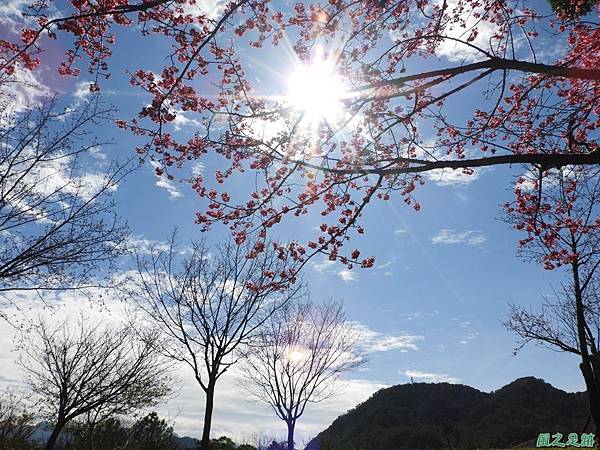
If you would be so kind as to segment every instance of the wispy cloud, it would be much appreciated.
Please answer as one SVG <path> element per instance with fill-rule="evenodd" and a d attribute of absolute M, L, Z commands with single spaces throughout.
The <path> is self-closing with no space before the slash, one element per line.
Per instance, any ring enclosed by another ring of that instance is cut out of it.
<path fill-rule="evenodd" d="M 239 442 L 255 443 L 254 438 L 260 433 L 280 439 L 285 433 L 285 424 L 275 416 L 269 407 L 259 402 L 254 402 L 244 390 L 240 389 L 239 380 L 240 374 L 238 369 L 234 366 L 220 379 L 216 389 L 216 406 L 213 418 L 213 431 L 216 436 L 227 435 Z M 350 378 L 336 381 L 342 395 L 338 395 L 318 404 L 310 405 L 302 421 L 298 424 L 297 437 L 299 442 L 313 437 L 329 425 L 337 416 L 369 398 L 374 392 L 388 386 L 377 381 L 357 378 Z M 199 436 L 198 428 L 202 423 L 204 411 L 204 398 L 202 390 L 187 367 L 180 367 L 172 374 L 180 383 L 177 388 L 178 394 L 167 403 L 156 407 L 158 413 L 174 424 L 174 431 L 181 435 Z M 82 310 L 87 316 L 100 318 L 118 323 L 127 316 L 127 306 L 109 295 L 104 297 L 105 304 L 92 309 L 92 304 L 83 294 L 70 292 L 49 293 L 56 306 L 52 317 L 59 321 L 62 317 L 77 316 Z M 3 369 L 0 379 L 0 389 L 23 386 L 23 371 L 15 362 L 15 354 L 8 351 L 0 353 L 0 363 Z M 35 317 L 43 308 L 35 293 L 31 292 L 14 293 L 13 303 L 19 304 L 29 317 Z M 0 348 L 7 349 L 12 348 L 16 330 L 0 320 Z"/>
<path fill-rule="evenodd" d="M 73 91 L 72 96 L 78 101 L 82 101 L 86 98 L 92 93 L 90 90 L 90 86 L 92 83 L 88 81 L 82 80 L 77 83 Z"/>
<path fill-rule="evenodd" d="M 477 338 L 479 335 L 479 333 L 477 332 L 474 332 L 467 334 L 463 339 L 458 342 L 461 344 L 467 344 L 469 341 L 477 339 Z"/>
<path fill-rule="evenodd" d="M 0 87 L 0 97 L 4 101 L 2 113 L 0 117 L 1 123 L 5 123 L 12 118 L 13 114 L 18 114 L 40 105 L 43 99 L 49 97 L 52 93 L 50 89 L 38 78 L 34 72 L 21 68 L 17 68 L 11 76 L 7 76 L 3 81 Z"/>
<path fill-rule="evenodd" d="M 126 242 L 127 247 L 131 249 L 135 249 L 138 254 L 149 254 L 152 249 L 160 252 L 169 250 L 169 243 L 167 242 L 148 239 L 141 236 L 130 236 Z"/>
<path fill-rule="evenodd" d="M 438 0 L 436 4 L 440 5 L 445 4 L 451 17 L 456 14 L 460 17 L 460 21 L 450 21 L 445 27 L 442 34 L 448 37 L 440 45 L 437 50 L 437 54 L 445 57 L 450 61 L 458 62 L 463 61 L 472 61 L 483 54 L 473 47 L 481 48 L 485 51 L 490 51 L 493 43 L 498 41 L 492 38 L 499 32 L 499 25 L 480 18 L 487 12 L 482 7 L 467 8 L 458 0 Z M 472 46 L 462 43 L 468 41 Z M 517 39 L 515 45 L 519 44 Z M 473 34 L 472 39 L 468 38 Z M 457 40 L 464 41 L 458 43 Z"/>
<path fill-rule="evenodd" d="M 316 262 L 312 263 L 313 270 L 319 273 L 325 273 L 338 276 L 346 283 L 356 281 L 357 277 L 355 272 L 346 268 L 338 271 L 334 269 L 334 264 L 335 266 L 337 262 L 326 259 L 324 259 L 320 262 Z"/>
<path fill-rule="evenodd" d="M 439 314 L 439 310 L 432 310 L 434 311 L 426 312 L 420 311 L 409 313 L 398 313 L 394 315 L 400 318 L 399 322 L 403 322 L 410 321 L 416 319 L 420 319 L 427 318 L 435 316 Z"/>
<path fill-rule="evenodd" d="M 426 372 L 424 371 L 407 369 L 398 372 L 408 378 L 413 378 L 418 381 L 437 383 L 443 382 L 456 384 L 460 382 L 459 378 L 450 376 L 450 375 L 444 373 L 440 373 Z"/>
<path fill-rule="evenodd" d="M 200 121 L 194 119 L 187 116 L 184 111 L 176 111 L 176 115 L 174 120 L 172 122 L 176 131 L 180 131 L 183 127 L 190 126 L 195 126 L 197 127 L 202 125 Z"/>
<path fill-rule="evenodd" d="M 352 282 L 356 280 L 356 275 L 353 271 L 346 269 L 344 269 L 340 271 L 339 270 L 338 274 L 343 281 L 349 283 L 347 282 Z"/>
<path fill-rule="evenodd" d="M 226 0 L 198 0 L 194 2 L 187 2 L 182 4 L 183 9 L 185 14 L 198 15 L 206 15 L 208 18 L 213 20 L 219 17 L 226 3 Z"/>
<path fill-rule="evenodd" d="M 472 230 L 460 232 L 450 229 L 442 229 L 437 235 L 433 236 L 431 240 L 433 244 L 441 244 L 446 245 L 459 244 L 463 244 L 472 246 L 476 246 L 484 243 L 487 239 L 485 235 L 479 231 Z"/>
<path fill-rule="evenodd" d="M 183 195 L 177 188 L 172 181 L 166 178 L 161 176 L 157 176 L 158 179 L 155 183 L 155 185 L 167 191 L 171 199 L 176 199 L 182 197 Z M 154 161 L 150 161 L 153 168 L 160 167 L 160 164 Z"/>
<path fill-rule="evenodd" d="M 458 169 L 438 169 L 432 170 L 426 173 L 426 177 L 440 186 L 456 186 L 467 185 L 479 179 L 482 174 L 491 169 L 487 168 L 478 168 L 470 173 L 466 173 L 462 170 Z"/>
<path fill-rule="evenodd" d="M 358 323 L 352 323 L 353 327 L 358 330 L 359 336 L 359 345 L 361 349 L 368 353 L 375 352 L 385 352 L 393 350 L 407 351 L 411 350 L 415 351 L 419 349 L 417 342 L 424 339 L 424 336 L 406 334 L 396 335 L 392 335 L 374 331 L 365 325 Z"/>
<path fill-rule="evenodd" d="M 192 177 L 196 177 L 202 175 L 204 172 L 205 166 L 203 162 L 199 161 L 196 161 L 192 164 L 190 173 Z"/>
<path fill-rule="evenodd" d="M 175 199 L 181 197 L 182 197 L 183 194 L 177 189 L 171 181 L 161 177 L 159 180 L 157 180 L 155 184 L 159 187 L 164 189 L 168 192 L 169 196 L 171 199 Z"/>
<path fill-rule="evenodd" d="M 322 273 L 326 271 L 332 266 L 336 263 L 335 262 L 327 259 L 324 259 L 319 263 L 316 262 L 312 264 L 312 268 L 316 271 L 320 273 Z"/>

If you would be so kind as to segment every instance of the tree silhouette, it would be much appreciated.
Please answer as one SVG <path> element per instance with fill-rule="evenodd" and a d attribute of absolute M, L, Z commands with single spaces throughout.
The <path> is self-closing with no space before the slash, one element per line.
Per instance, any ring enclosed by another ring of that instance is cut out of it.
<path fill-rule="evenodd" d="M 178 247 L 174 233 L 167 250 L 152 249 L 149 257 L 139 256 L 138 261 L 138 273 L 131 287 L 126 290 L 126 297 L 137 305 L 161 335 L 153 344 L 166 356 L 189 367 L 206 397 L 201 449 L 209 449 L 215 390 L 218 381 L 238 359 L 237 351 L 254 340 L 262 324 L 276 311 L 299 294 L 302 285 L 290 286 L 294 272 L 272 252 L 254 252 L 255 257 L 247 257 L 254 251 L 250 245 L 238 245 L 232 242 L 224 242 L 212 250 L 202 242 L 194 242 L 184 252 Z M 262 246 L 265 242 L 256 242 L 254 246 Z"/>
<path fill-rule="evenodd" d="M 0 398 L 0 448 L 4 449 L 21 450 L 29 449 L 30 445 L 29 440 L 34 430 L 34 410 L 28 398 L 22 394 L 18 394 L 13 391 L 7 391 Z"/>
<path fill-rule="evenodd" d="M 39 317 L 27 331 L 19 361 L 26 373 L 26 380 L 32 391 L 40 400 L 43 412 L 53 423 L 52 432 L 46 444 L 46 450 L 53 448 L 61 432 L 70 421 L 91 412 L 100 411 L 100 416 L 107 417 L 116 414 L 123 414 L 152 405 L 169 394 L 171 387 L 171 380 L 166 374 L 167 367 L 161 359 L 150 342 L 141 342 L 129 327 L 117 328 L 105 325 L 101 322 L 94 323 L 82 316 L 76 324 L 65 321 L 53 324 Z"/>
<path fill-rule="evenodd" d="M 160 419 L 156 412 L 152 412 L 147 415 L 136 422 L 131 429 L 131 440 L 133 443 L 132 449 L 147 450 L 178 450 L 179 448 L 174 436 L 172 427 L 168 425 L 164 419 Z"/>
<path fill-rule="evenodd" d="M 6 113 L 0 117 L 0 246 L 0 295 L 21 290 L 53 290 L 76 289 L 106 284 L 97 278 L 98 273 L 108 274 L 118 256 L 123 252 L 128 230 L 116 214 L 112 194 L 118 183 L 129 172 L 128 165 L 113 164 L 102 172 L 87 172 L 86 165 L 93 149 L 102 143 L 89 137 L 90 129 L 109 119 L 111 111 L 102 105 L 96 97 L 72 110 L 59 110 L 52 99 L 44 101 L 41 106 L 17 115 Z"/>
<path fill-rule="evenodd" d="M 294 433 L 297 420 L 303 415 L 308 404 L 322 401 L 333 395 L 336 387 L 335 383 L 342 373 L 353 369 L 361 365 L 363 361 L 356 346 L 358 335 L 346 321 L 341 303 L 332 302 L 320 304 L 306 303 L 291 303 L 272 316 L 265 326 L 258 342 L 248 350 L 247 358 L 243 362 L 243 374 L 246 389 L 259 399 L 271 406 L 277 416 L 286 423 L 288 431 L 287 450 L 294 450 Z"/>

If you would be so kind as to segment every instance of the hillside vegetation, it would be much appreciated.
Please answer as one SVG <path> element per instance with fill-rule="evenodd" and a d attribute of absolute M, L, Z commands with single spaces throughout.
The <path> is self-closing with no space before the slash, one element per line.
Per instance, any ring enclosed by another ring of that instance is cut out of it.
<path fill-rule="evenodd" d="M 331 426 L 317 436 L 308 446 L 307 450 L 365 450 L 428 449 L 512 448 L 522 443 L 525 448 L 535 446 L 537 435 L 542 432 L 580 433 L 588 417 L 586 393 L 568 393 L 555 388 L 542 380 L 531 377 L 518 379 L 494 392 L 486 393 L 465 385 L 442 383 L 437 384 L 421 383 L 398 385 L 378 391 L 369 399 L 335 420 Z"/>

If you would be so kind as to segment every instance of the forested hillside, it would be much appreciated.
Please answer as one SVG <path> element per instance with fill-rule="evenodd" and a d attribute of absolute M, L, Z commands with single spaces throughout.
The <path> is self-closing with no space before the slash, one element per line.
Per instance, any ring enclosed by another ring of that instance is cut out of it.
<path fill-rule="evenodd" d="M 531 377 L 518 379 L 494 392 L 486 393 L 465 385 L 442 383 L 437 384 L 421 383 L 398 385 L 378 391 L 370 399 L 338 418 L 309 445 L 309 450 L 364 450 L 426 449 L 443 448 L 501 448 L 512 447 L 535 439 L 540 432 L 562 432 L 565 436 L 570 432 L 581 432 L 587 418 L 586 397 L 584 393 L 568 393 L 555 388 L 542 380 Z"/>

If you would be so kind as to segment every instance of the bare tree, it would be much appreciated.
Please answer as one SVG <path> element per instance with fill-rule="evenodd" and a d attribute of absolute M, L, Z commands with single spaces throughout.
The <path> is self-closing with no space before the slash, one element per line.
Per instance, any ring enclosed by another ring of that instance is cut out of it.
<path fill-rule="evenodd" d="M 254 339 L 260 326 L 275 312 L 289 301 L 299 295 L 302 288 L 301 284 L 291 284 L 294 272 L 273 252 L 260 252 L 253 259 L 250 247 L 229 242 L 220 245 L 211 251 L 203 242 L 194 242 L 184 252 L 177 246 L 175 232 L 167 248 L 162 250 L 153 247 L 149 257 L 138 257 L 138 278 L 127 294 L 146 314 L 150 321 L 160 329 L 164 338 L 156 342 L 163 354 L 190 367 L 206 398 L 201 450 L 209 449 L 211 424 L 214 405 L 215 386 L 220 378 L 237 360 L 237 350 Z M 264 245 L 260 241 L 254 245 Z"/>
<path fill-rule="evenodd" d="M 0 113 L 0 295 L 17 290 L 53 290 L 74 289 L 100 284 L 96 276 L 100 270 L 109 269 L 117 256 L 123 251 L 127 230 L 117 215 L 111 195 L 120 180 L 128 173 L 130 165 L 112 162 L 96 169 L 90 169 L 102 143 L 92 137 L 96 128 L 110 118 L 111 110 L 103 106 L 96 94 L 77 106 L 60 110 L 53 99 L 46 99 L 39 107 L 26 109 L 24 113 Z"/>
<path fill-rule="evenodd" d="M 0 398 L 0 448 L 13 450 L 29 448 L 29 441 L 34 429 L 34 415 L 32 406 L 27 397 L 14 391 L 7 391 Z"/>
<path fill-rule="evenodd" d="M 307 302 L 291 303 L 270 318 L 261 333 L 259 342 L 248 350 L 248 354 L 243 363 L 243 384 L 249 392 L 272 407 L 278 417 L 286 423 L 288 431 L 287 450 L 294 450 L 294 433 L 296 422 L 303 414 L 308 404 L 322 401 L 332 396 L 336 390 L 336 381 L 342 373 L 356 368 L 364 362 L 357 346 L 359 334 L 346 320 L 341 303 L 330 301 L 322 304 Z"/>
<path fill-rule="evenodd" d="M 130 326 L 115 327 L 101 323 L 94 323 L 82 316 L 76 323 L 64 321 L 55 326 L 40 318 L 34 322 L 27 334 L 20 362 L 27 375 L 27 381 L 33 392 L 39 397 L 42 410 L 54 425 L 45 449 L 52 449 L 65 425 L 71 420 L 94 411 L 105 417 L 115 414 L 125 414 L 134 410 L 154 405 L 171 393 L 172 380 L 168 375 L 168 366 L 155 350 L 149 337 L 143 342 Z"/>
<path fill-rule="evenodd" d="M 551 296 L 545 296 L 540 310 L 536 311 L 511 303 L 508 318 L 503 323 L 505 327 L 519 336 L 520 340 L 516 349 L 515 353 L 531 342 L 552 350 L 581 355 L 578 330 L 577 309 L 573 285 L 565 283 Z M 600 294 L 596 283 L 592 283 L 586 290 L 583 298 L 584 314 L 583 326 L 586 331 L 586 344 L 590 352 L 596 351 L 595 344 L 600 336 Z"/>

